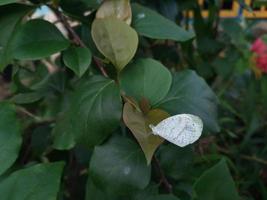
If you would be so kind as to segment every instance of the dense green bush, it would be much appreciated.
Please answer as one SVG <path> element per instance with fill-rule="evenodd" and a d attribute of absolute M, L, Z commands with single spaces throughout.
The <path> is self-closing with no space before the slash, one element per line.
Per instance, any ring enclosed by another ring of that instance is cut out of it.
<path fill-rule="evenodd" d="M 257 20 L 246 20 L 241 17 L 233 19 L 224 19 L 219 17 L 220 1 L 212 0 L 207 1 L 209 16 L 204 19 L 201 14 L 201 7 L 196 0 L 142 0 L 138 1 L 120 0 L 40 0 L 19 1 L 14 0 L 0 0 L 0 100 L 0 200 L 68 200 L 120 200 L 124 199 L 137 200 L 210 200 L 267 199 L 267 139 L 266 130 L 267 80 L 265 64 L 265 31 L 257 31 Z M 194 144 L 181 148 L 152 133 L 149 124 L 158 124 L 163 119 L 182 113 L 192 114 L 200 117 L 205 125 L 201 138 Z M 240 0 L 244 8 L 251 9 Z M 189 12 L 193 12 L 195 17 L 190 17 Z"/>

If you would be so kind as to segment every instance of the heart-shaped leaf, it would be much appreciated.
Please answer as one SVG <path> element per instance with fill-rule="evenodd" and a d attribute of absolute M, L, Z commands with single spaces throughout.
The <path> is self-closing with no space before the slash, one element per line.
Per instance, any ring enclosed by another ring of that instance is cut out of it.
<path fill-rule="evenodd" d="M 78 47 L 72 47 L 63 52 L 63 58 L 64 64 L 74 72 L 77 76 L 81 77 L 86 71 L 89 67 L 91 63 L 92 56 L 91 52 L 88 48 Z"/>
<path fill-rule="evenodd" d="M 62 119 L 59 120 L 54 129 L 54 147 L 60 149 L 68 149 L 74 146 L 75 142 L 80 143 L 88 147 L 91 147 L 101 143 L 105 139 L 119 126 L 121 115 L 122 107 L 119 89 L 114 81 L 100 76 L 95 76 L 87 80 L 83 80 L 75 87 L 75 91 L 72 96 L 71 105 L 69 109 L 65 114 Z"/>
<path fill-rule="evenodd" d="M 143 98 L 147 99 L 152 106 L 156 104 L 166 96 L 170 88 L 172 82 L 172 78 L 171 74 L 168 69 L 159 62 L 153 59 L 139 59 L 129 65 L 120 73 L 119 78 L 122 90 L 124 90 L 127 96 L 134 97 L 139 103 Z"/>
<path fill-rule="evenodd" d="M 109 18 L 116 18 L 120 20 L 125 21 L 129 26 L 131 23 L 132 17 L 132 13 L 131 9 L 130 0 L 113 0 L 111 1 L 104 1 L 100 7 L 99 8 L 96 14 L 96 18 L 100 19 Z"/>
<path fill-rule="evenodd" d="M 217 119 L 217 98 L 216 96 L 204 79 L 197 75 L 194 71 L 190 70 L 185 70 L 185 71 L 177 73 L 173 76 L 173 82 L 169 92 L 164 100 L 162 100 L 158 108 L 161 108 L 173 115 L 186 113 L 191 114 L 198 116 L 202 119 L 204 124 L 204 128 L 216 132 L 219 130 Z"/>
<path fill-rule="evenodd" d="M 145 188 L 148 184 L 150 180 L 151 166 L 147 166 L 146 163 L 145 158 L 137 144 L 130 140 L 125 138 L 117 137 L 113 137 L 106 143 L 103 145 L 95 147 L 90 163 L 89 172 L 95 184 L 102 189 L 108 192 L 116 194 L 126 194 L 136 190 L 141 190 Z"/>
<path fill-rule="evenodd" d="M 122 70 L 129 62 L 134 56 L 137 49 L 138 41 L 138 37 L 136 31 L 124 22 L 118 19 L 112 18 L 105 19 L 95 19 L 92 25 L 92 37 L 98 49 L 105 57 L 111 61 L 113 65 L 117 68 L 118 71 Z"/>
<path fill-rule="evenodd" d="M 12 43 L 12 54 L 14 58 L 22 60 L 31 60 L 43 58 L 51 55 L 67 48 L 70 44 L 68 40 L 64 38 L 60 31 L 56 27 L 56 26 L 47 21 L 39 19 L 30 20 L 19 29 Z"/>
<path fill-rule="evenodd" d="M 170 116 L 169 115 L 169 114 L 164 111 L 159 109 L 155 109 L 150 111 L 145 115 L 141 112 L 134 108 L 131 104 L 127 102 L 124 106 L 123 113 L 123 119 L 126 125 L 131 131 L 137 140 L 141 147 L 146 157 L 148 165 L 150 163 L 153 155 L 158 146 L 165 140 L 161 138 L 161 137 L 153 135 L 149 126 L 151 124 L 155 125 L 164 119 Z"/>

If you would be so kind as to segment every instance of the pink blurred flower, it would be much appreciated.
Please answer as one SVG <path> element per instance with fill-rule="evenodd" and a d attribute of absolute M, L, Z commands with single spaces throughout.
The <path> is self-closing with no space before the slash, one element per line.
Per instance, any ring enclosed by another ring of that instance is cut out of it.
<path fill-rule="evenodd" d="M 263 54 L 267 53 L 267 46 L 264 41 L 260 38 L 259 38 L 255 40 L 251 47 L 251 51 L 256 53 L 259 54 Z"/>
<path fill-rule="evenodd" d="M 260 56 L 259 54 L 256 58 L 256 66 L 263 72 L 267 73 L 267 54 L 261 54 Z"/>
<path fill-rule="evenodd" d="M 263 72 L 267 73 L 267 46 L 264 41 L 260 38 L 259 38 L 255 40 L 251 47 L 251 51 L 255 53 L 255 61 L 254 59 L 257 68 L 262 72 Z"/>

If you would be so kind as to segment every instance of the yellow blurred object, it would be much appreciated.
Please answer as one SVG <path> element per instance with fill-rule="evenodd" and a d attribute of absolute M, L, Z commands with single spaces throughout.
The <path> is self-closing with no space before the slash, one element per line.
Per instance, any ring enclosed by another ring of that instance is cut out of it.
<path fill-rule="evenodd" d="M 238 2 L 239 1 L 234 1 L 234 0 L 230 2 L 229 1 L 221 0 L 221 6 L 220 13 L 220 17 L 225 18 L 229 18 L 238 17 L 241 9 L 242 9 Z M 258 8 L 253 8 L 253 5 L 254 1 L 252 0 L 245 0 L 245 3 L 252 8 L 253 11 L 251 12 L 245 9 L 243 9 L 242 14 L 243 17 L 251 19 L 256 18 L 267 18 L 267 7 L 263 5 Z M 208 5 L 205 0 L 198 0 L 200 6 L 202 10 L 202 16 L 206 18 L 207 16 L 208 18 L 209 14 Z M 190 11 L 189 14 L 190 17 L 193 17 L 193 11 Z"/>
<path fill-rule="evenodd" d="M 243 15 L 244 17 L 249 18 L 267 18 L 267 10 L 266 6 L 262 6 L 256 9 L 253 9 L 253 12 L 250 12 L 246 10 L 244 10 Z M 250 6 L 253 7 L 253 0 L 245 0 L 245 3 Z"/>
<path fill-rule="evenodd" d="M 113 17 L 126 22 L 129 26 L 131 23 L 132 17 L 132 13 L 130 4 L 130 0 L 107 0 L 105 1 L 104 1 L 98 10 L 96 14 L 96 18 L 98 19 L 111 18 Z"/>

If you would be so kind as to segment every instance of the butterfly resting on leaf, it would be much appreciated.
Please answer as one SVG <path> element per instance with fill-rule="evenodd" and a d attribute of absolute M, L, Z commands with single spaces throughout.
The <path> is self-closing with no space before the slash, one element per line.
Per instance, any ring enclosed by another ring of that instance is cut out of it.
<path fill-rule="evenodd" d="M 189 114 L 180 114 L 165 119 L 159 123 L 155 126 L 153 125 L 149 125 L 154 135 L 158 135 L 163 138 L 172 143 L 180 147 L 184 147 L 197 141 L 201 135 L 203 128 L 203 123 L 201 119 L 197 116 Z"/>

